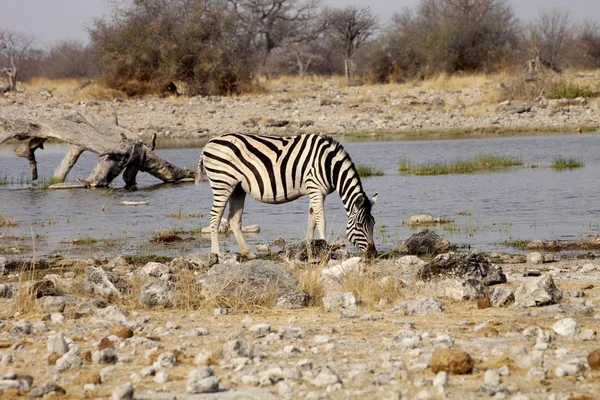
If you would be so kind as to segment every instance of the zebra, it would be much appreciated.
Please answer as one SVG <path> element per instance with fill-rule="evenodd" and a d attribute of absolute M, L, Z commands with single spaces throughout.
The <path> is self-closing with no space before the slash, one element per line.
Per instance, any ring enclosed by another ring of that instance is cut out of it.
<path fill-rule="evenodd" d="M 348 216 L 347 229 L 347 238 L 370 258 L 377 254 L 373 238 L 374 219 L 371 210 L 377 199 L 377 193 L 370 200 L 363 189 L 359 175 L 349 155 L 337 141 L 331 137 L 317 134 L 305 134 L 289 137 L 277 137 L 249 134 L 224 134 L 208 141 L 199 157 L 196 185 L 202 181 L 204 168 L 213 192 L 213 203 L 210 213 L 211 253 L 219 253 L 218 229 L 225 207 L 229 202 L 229 223 L 238 244 L 242 256 L 251 259 L 256 257 L 249 248 L 241 229 L 241 223 L 246 193 L 261 202 L 273 204 L 287 203 L 305 195 L 309 196 L 309 208 L 307 240 L 313 240 L 315 225 L 321 238 L 325 240 L 326 226 L 324 210 L 324 198 L 335 190 L 339 194 Z"/>

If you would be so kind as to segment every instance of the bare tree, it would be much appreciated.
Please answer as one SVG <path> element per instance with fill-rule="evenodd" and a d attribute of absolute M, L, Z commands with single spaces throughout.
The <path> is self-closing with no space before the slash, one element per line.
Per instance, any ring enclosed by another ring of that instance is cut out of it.
<path fill-rule="evenodd" d="M 573 29 L 569 11 L 555 9 L 542 11 L 536 21 L 531 24 L 529 28 L 529 49 L 535 59 L 539 59 L 540 64 L 557 71 L 560 70 L 561 63 L 563 63 L 569 47 L 573 40 Z"/>
<path fill-rule="evenodd" d="M 343 9 L 331 9 L 327 10 L 326 15 L 329 33 L 341 49 L 344 59 L 344 70 L 348 83 L 354 78 L 354 58 L 357 52 L 375 32 L 377 28 L 377 18 L 371 11 L 370 7 L 363 7 L 349 6 Z"/>
<path fill-rule="evenodd" d="M 324 18 L 315 18 L 305 23 L 300 24 L 296 32 L 285 41 L 283 45 L 287 52 L 291 54 L 295 62 L 298 73 L 301 78 L 305 77 L 308 70 L 311 65 L 320 55 L 315 50 L 315 46 L 318 41 L 322 40 L 327 27 L 327 20 Z"/>
<path fill-rule="evenodd" d="M 289 38 L 294 37 L 304 30 L 303 27 L 316 17 L 316 13 L 318 0 L 228 0 L 233 6 L 240 19 L 246 24 L 248 30 L 255 32 L 260 46 L 263 50 L 263 68 L 271 53 L 275 48 L 280 47 L 285 40 Z"/>
<path fill-rule="evenodd" d="M 17 81 L 19 76 L 19 65 L 25 56 L 34 40 L 33 38 L 25 35 L 10 31 L 4 30 L 0 30 L 0 77 L 5 77 L 6 85 L 0 87 L 0 92 L 12 91 L 16 90 Z"/>
<path fill-rule="evenodd" d="M 595 21 L 585 21 L 577 36 L 577 41 L 579 53 L 583 55 L 584 66 L 589 67 L 596 68 L 600 67 L 600 24 Z"/>

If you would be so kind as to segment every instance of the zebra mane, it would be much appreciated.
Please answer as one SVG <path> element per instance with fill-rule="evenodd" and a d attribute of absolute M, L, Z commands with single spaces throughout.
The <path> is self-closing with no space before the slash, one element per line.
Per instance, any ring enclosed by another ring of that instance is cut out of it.
<path fill-rule="evenodd" d="M 358 181 L 363 198 L 363 202 L 362 207 L 369 213 L 371 213 L 372 205 L 370 200 L 368 196 L 364 190 L 361 179 L 359 175 L 355 164 L 350 155 L 339 141 L 333 137 L 329 135 L 321 135 L 321 137 L 327 141 L 330 145 L 335 146 L 346 153 L 351 163 L 352 169 L 356 172 L 356 177 Z"/>

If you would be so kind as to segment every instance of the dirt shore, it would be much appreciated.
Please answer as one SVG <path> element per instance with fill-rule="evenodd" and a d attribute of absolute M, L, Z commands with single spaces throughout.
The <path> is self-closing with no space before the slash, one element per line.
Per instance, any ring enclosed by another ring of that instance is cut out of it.
<path fill-rule="evenodd" d="M 282 80 L 270 83 L 263 93 L 231 97 L 180 97 L 129 99 L 116 97 L 103 102 L 101 88 L 99 94 L 82 94 L 72 87 L 65 88 L 51 82 L 44 86 L 26 87 L 23 92 L 0 96 L 0 105 L 37 117 L 51 117 L 65 110 L 81 110 L 110 116 L 105 103 L 110 104 L 118 113 L 119 123 L 132 131 L 147 137 L 155 133 L 162 138 L 198 138 L 232 132 L 245 132 L 286 135 L 302 132 L 316 132 L 334 135 L 373 136 L 377 135 L 430 136 L 446 135 L 451 136 L 532 132 L 558 132 L 595 131 L 600 125 L 599 102 L 594 99 L 568 99 L 550 100 L 542 96 L 532 101 L 503 101 L 507 96 L 507 88 L 500 77 L 484 77 L 442 80 L 401 85 L 381 85 L 346 87 L 335 78 L 310 80 Z M 597 81 L 597 75 L 590 74 L 578 78 Z"/>

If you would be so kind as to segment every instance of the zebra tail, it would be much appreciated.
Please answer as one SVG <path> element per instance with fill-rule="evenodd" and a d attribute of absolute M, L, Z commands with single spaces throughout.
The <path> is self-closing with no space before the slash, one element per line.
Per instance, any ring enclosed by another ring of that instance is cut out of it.
<path fill-rule="evenodd" d="M 201 184 L 200 183 L 203 179 L 203 157 L 202 153 L 199 159 L 195 181 L 196 186 L 197 185 Z"/>

